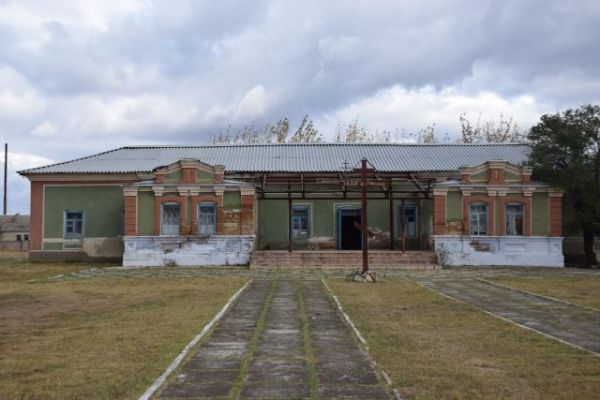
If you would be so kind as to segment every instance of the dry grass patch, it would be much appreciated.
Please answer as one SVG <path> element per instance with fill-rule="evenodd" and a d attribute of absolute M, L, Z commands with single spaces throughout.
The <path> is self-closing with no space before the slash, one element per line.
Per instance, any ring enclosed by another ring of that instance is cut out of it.
<path fill-rule="evenodd" d="M 509 287 L 556 298 L 576 304 L 595 308 L 600 310 L 600 273 L 598 277 L 582 276 L 579 277 L 575 276 L 570 277 L 558 276 L 535 276 L 513 277 L 500 277 L 488 278 L 489 281 Z"/>
<path fill-rule="evenodd" d="M 188 342 L 247 279 L 239 277 L 155 278 L 93 279 L 39 283 L 27 283 L 28 279 L 37 278 L 44 273 L 51 275 L 82 269 L 81 266 L 67 264 L 0 266 L 0 351 L 0 398 L 101 399 L 135 398 L 141 394 Z"/>
<path fill-rule="evenodd" d="M 472 307 L 443 297 L 410 281 L 397 279 L 371 285 L 351 283 L 340 280 L 332 280 L 328 283 L 368 341 L 371 354 L 392 377 L 394 385 L 407 399 L 594 399 L 600 392 L 600 358 L 589 353 L 575 349 L 488 315 Z"/>

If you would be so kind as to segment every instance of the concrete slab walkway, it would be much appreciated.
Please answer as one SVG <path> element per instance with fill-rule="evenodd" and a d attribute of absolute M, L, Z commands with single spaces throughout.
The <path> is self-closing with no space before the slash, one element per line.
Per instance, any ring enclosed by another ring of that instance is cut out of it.
<path fill-rule="evenodd" d="M 295 279 L 256 280 L 250 285 L 220 322 L 207 340 L 179 371 L 176 378 L 162 390 L 158 397 L 166 399 L 341 399 L 389 399 L 388 394 L 372 368 L 366 355 L 361 351 L 355 338 L 325 291 L 321 282 Z"/>
<path fill-rule="evenodd" d="M 430 279 L 417 279 L 418 282 L 445 295 L 449 296 L 526 327 L 596 353 L 600 353 L 600 312 L 554 300 L 537 296 L 516 290 L 500 287 L 475 279 Z"/>

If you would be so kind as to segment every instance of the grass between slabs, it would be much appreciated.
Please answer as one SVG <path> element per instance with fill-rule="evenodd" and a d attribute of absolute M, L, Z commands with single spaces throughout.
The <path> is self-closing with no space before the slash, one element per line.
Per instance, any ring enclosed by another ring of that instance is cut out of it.
<path fill-rule="evenodd" d="M 408 399 L 594 399 L 600 392 L 600 358 L 589 353 L 576 349 L 486 314 L 473 307 L 445 298 L 410 281 L 397 279 L 371 284 L 359 284 L 334 279 L 327 282 L 368 342 L 370 353 L 391 377 L 394 386 Z"/>
<path fill-rule="evenodd" d="M 600 310 L 600 272 L 597 277 L 588 276 L 584 277 L 538 276 L 514 277 L 495 277 L 486 279 L 492 282 L 505 286 L 551 297 L 575 304 L 594 308 Z"/>
<path fill-rule="evenodd" d="M 248 279 L 238 277 L 150 278 L 109 279 L 101 278 L 28 284 L 28 280 L 89 268 L 89 266 L 70 264 L 34 264 L 11 262 L 2 262 L 0 268 L 0 398 L 99 399 L 137 398 L 147 388 L 181 350 Z"/>

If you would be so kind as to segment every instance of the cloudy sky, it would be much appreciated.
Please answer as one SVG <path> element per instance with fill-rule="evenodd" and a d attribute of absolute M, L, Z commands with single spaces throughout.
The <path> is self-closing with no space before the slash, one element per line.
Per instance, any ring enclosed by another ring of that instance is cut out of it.
<path fill-rule="evenodd" d="M 62 161 L 130 144 L 200 144 L 208 141 L 210 134 L 226 128 L 253 124 L 259 126 L 288 116 L 294 125 L 308 113 L 325 137 L 332 136 L 336 125 L 357 119 L 369 129 L 414 132 L 435 122 L 436 131 L 454 136 L 459 132 L 458 116 L 465 112 L 468 118 L 498 119 L 500 114 L 514 118 L 523 129 L 535 124 L 540 115 L 587 103 L 600 103 L 600 1 L 505 0 L 443 1 L 415 0 L 315 1 L 85 0 L 0 0 L 0 140 L 10 143 L 10 212 L 28 212 L 28 182 L 13 171 L 47 163 Z"/>

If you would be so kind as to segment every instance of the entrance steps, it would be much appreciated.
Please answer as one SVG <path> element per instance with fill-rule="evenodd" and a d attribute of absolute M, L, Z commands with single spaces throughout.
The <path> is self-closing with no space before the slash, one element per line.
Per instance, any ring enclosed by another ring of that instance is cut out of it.
<path fill-rule="evenodd" d="M 250 269 L 265 270 L 274 270 L 278 269 L 287 270 L 325 269 L 330 270 L 352 270 L 362 267 L 362 251 L 340 250 L 307 251 L 303 250 L 289 252 L 280 250 L 275 251 L 269 250 L 256 250 L 251 256 Z M 369 250 L 369 266 L 373 268 L 382 268 L 388 270 L 423 270 L 436 269 L 435 253 L 426 251 L 393 251 Z"/>

